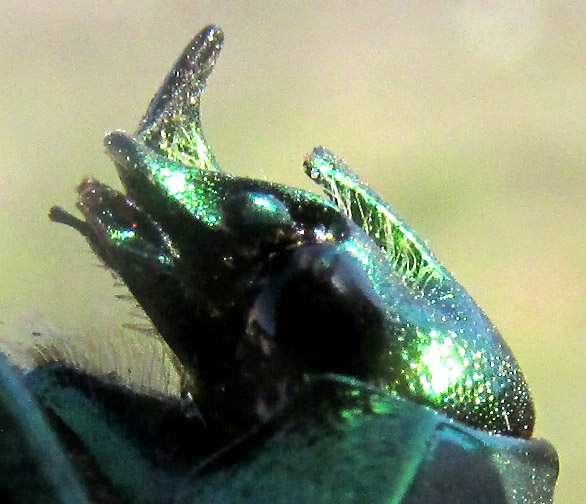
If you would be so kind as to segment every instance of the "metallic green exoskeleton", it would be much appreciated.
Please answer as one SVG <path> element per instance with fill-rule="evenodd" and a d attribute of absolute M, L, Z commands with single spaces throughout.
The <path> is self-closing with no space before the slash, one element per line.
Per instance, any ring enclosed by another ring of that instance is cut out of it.
<path fill-rule="evenodd" d="M 105 146 L 124 184 L 126 195 L 90 178 L 78 187 L 81 220 L 55 206 L 49 216 L 80 231 L 103 262 L 121 277 L 187 372 L 197 415 L 182 414 L 184 406 L 135 398 L 128 392 L 72 369 L 39 369 L 27 379 L 42 405 L 79 441 L 98 468 L 104 485 L 124 495 L 123 502 L 474 502 L 533 503 L 550 501 L 557 472 L 556 454 L 546 442 L 530 440 L 534 419 L 533 403 L 516 360 L 493 324 L 407 225 L 334 154 L 318 146 L 304 161 L 306 173 L 323 187 L 328 198 L 269 182 L 233 176 L 221 170 L 201 131 L 200 98 L 220 50 L 224 34 L 213 25 L 202 30 L 185 50 L 150 105 L 135 134 L 116 132 L 106 136 Z M 149 419 L 155 412 L 164 419 L 156 422 L 157 437 L 173 430 L 165 446 L 157 445 L 156 456 L 128 406 Z M 107 442 L 96 442 L 96 431 L 105 439 L 118 439 L 130 461 L 123 470 L 108 458 Z M 185 451 L 181 439 L 197 442 Z"/>

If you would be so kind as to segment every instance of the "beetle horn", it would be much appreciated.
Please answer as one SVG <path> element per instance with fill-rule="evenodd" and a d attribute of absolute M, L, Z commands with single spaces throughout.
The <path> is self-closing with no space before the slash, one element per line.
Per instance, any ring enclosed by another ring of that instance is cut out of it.
<path fill-rule="evenodd" d="M 201 131 L 200 108 L 201 94 L 206 86 L 208 78 L 214 67 L 222 46 L 224 34 L 218 27 L 211 25 L 201 30 L 188 45 L 169 73 L 151 102 L 135 134 L 137 140 L 172 160 L 177 161 L 185 165 L 215 171 L 221 170 Z"/>

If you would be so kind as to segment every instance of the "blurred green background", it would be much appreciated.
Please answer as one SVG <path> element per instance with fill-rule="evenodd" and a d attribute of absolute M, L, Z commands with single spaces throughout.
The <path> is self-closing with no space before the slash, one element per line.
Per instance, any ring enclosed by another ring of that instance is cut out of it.
<path fill-rule="evenodd" d="M 226 32 L 226 45 L 203 101 L 203 116 L 207 137 L 224 169 L 315 190 L 300 170 L 303 155 L 321 143 L 340 155 L 405 218 L 497 324 L 517 356 L 533 390 L 538 412 L 537 435 L 551 440 L 560 453 L 561 469 L 556 504 L 579 502 L 585 494 L 586 322 L 585 232 L 586 228 L 586 1 L 470 1 L 268 2 L 156 1 L 98 2 L 66 0 L 0 1 L 0 200 L 1 264 L 0 321 L 37 313 L 59 329 L 101 335 L 126 320 L 128 307 L 114 300 L 112 282 L 73 230 L 49 223 L 46 210 L 56 202 L 73 209 L 76 184 L 88 174 L 119 188 L 115 171 L 102 150 L 103 133 L 119 128 L 133 130 L 164 75 L 190 38 L 206 23 L 218 23 Z"/>

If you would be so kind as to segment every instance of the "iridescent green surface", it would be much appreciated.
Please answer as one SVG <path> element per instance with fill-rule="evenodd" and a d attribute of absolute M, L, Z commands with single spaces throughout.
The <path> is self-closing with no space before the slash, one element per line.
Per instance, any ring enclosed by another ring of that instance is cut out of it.
<path fill-rule="evenodd" d="M 281 504 L 315 503 L 374 504 L 444 504 L 448 502 L 476 502 L 480 504 L 550 504 L 557 475 L 557 454 L 545 440 L 526 440 L 490 434 L 454 421 L 437 412 L 351 378 L 334 375 L 315 376 L 284 410 L 267 422 L 233 442 L 218 448 L 208 428 L 196 415 L 188 414 L 178 398 L 146 396 L 59 363 L 38 368 L 26 377 L 26 383 L 40 399 L 42 405 L 65 424 L 53 423 L 62 441 L 62 448 L 73 457 L 78 472 L 67 474 L 71 480 L 77 473 L 85 484 L 92 502 L 109 504 L 128 502 L 139 504 L 170 502 L 193 504 L 217 502 L 242 503 L 273 502 Z M 65 499 L 50 502 L 84 503 L 78 495 L 65 493 Z M 0 479 L 0 488 L 6 488 L 4 473 Z"/>
<path fill-rule="evenodd" d="M 130 198 L 115 192 L 114 202 L 102 195 L 109 189 L 101 185 L 97 195 L 80 186 L 80 205 L 87 222 L 83 223 L 55 208 L 51 218 L 74 226 L 84 234 L 106 264 L 119 273 L 180 360 L 190 371 L 197 386 L 197 402 L 227 433 L 247 428 L 277 408 L 274 397 L 295 392 L 309 372 L 344 372 L 447 413 L 454 418 L 491 432 L 529 438 L 533 428 L 533 407 L 525 380 L 512 354 L 490 321 L 415 235 L 376 194 L 367 188 L 339 158 L 319 148 L 305 161 L 308 174 L 324 186 L 335 207 L 310 192 L 221 173 L 200 131 L 200 95 L 218 54 L 222 33 L 217 27 L 206 27 L 190 44 L 159 91 L 134 137 L 117 132 L 106 137 L 106 145 Z M 144 257 L 144 222 L 151 231 L 152 258 Z M 357 326 L 348 336 L 336 319 L 343 316 Z M 138 261 L 125 258 L 135 243 L 143 257 Z M 287 312 L 303 322 L 291 330 Z M 356 295 L 360 301 L 346 315 L 345 308 Z M 297 288 L 299 299 L 280 302 Z M 317 300 L 306 302 L 304 290 Z M 114 226 L 104 226 L 105 219 L 115 220 Z M 153 279 L 164 287 L 152 290 Z M 356 363 L 343 364 L 348 357 Z M 169 268 L 161 272 L 159 263 Z"/>
<path fill-rule="evenodd" d="M 402 334 L 389 345 L 390 368 L 402 370 L 398 375 L 392 372 L 388 388 L 410 396 L 417 400 L 422 398 L 453 415 L 490 430 L 515 431 L 511 424 L 519 421 L 509 417 L 513 409 L 522 418 L 520 427 L 530 435 L 533 423 L 533 409 L 526 383 L 512 355 L 496 329 L 465 291 L 438 261 L 427 247 L 381 198 L 360 180 L 342 160 L 323 148 L 316 148 L 304 163 L 307 174 L 325 188 L 327 196 L 375 241 L 392 267 L 394 278 L 408 294 L 401 293 L 401 288 L 394 287 L 386 295 L 388 304 L 397 305 L 389 311 L 388 318 L 392 320 L 399 314 Z M 376 284 L 384 284 L 377 267 L 373 265 L 371 276 L 377 275 Z M 427 320 L 421 321 L 422 314 Z"/>
<path fill-rule="evenodd" d="M 582 418 L 585 393 L 583 329 L 585 324 L 586 278 L 583 257 L 586 207 L 583 167 L 585 142 L 584 103 L 585 4 L 578 2 L 463 3 L 405 4 L 378 0 L 364 5 L 344 4 L 333 10 L 328 2 L 305 3 L 289 8 L 257 1 L 233 5 L 210 1 L 169 4 L 156 0 L 93 4 L 63 0 L 29 3 L 8 0 L 0 4 L 3 48 L 0 82 L 2 97 L 2 259 L 2 318 L 6 335 L 9 322 L 23 313 L 41 312 L 59 331 L 73 334 L 83 348 L 108 339 L 120 342 L 122 352 L 135 357 L 128 364 L 137 379 L 156 380 L 150 352 L 136 352 L 137 333 L 118 329 L 129 320 L 129 305 L 114 298 L 122 289 L 112 287 L 111 275 L 100 267 L 85 243 L 64 227 L 56 227 L 41 217 L 52 202 L 72 203 L 71 192 L 86 173 L 118 188 L 116 173 L 103 155 L 102 134 L 119 126 L 131 132 L 166 70 L 201 24 L 212 19 L 227 31 L 227 43 L 203 103 L 205 133 L 222 165 L 234 172 L 308 188 L 312 185 L 298 168 L 301 156 L 319 142 L 341 155 L 413 226 L 495 322 L 513 349 L 530 384 L 538 413 L 536 434 L 554 441 L 563 463 L 558 502 L 579 502 L 584 492 L 582 469 L 586 464 L 585 427 Z M 30 334 L 21 323 L 18 342 L 29 343 Z"/>
<path fill-rule="evenodd" d="M 200 96 L 205 87 L 207 78 L 213 69 L 223 41 L 223 32 L 212 29 L 203 33 L 186 48 L 178 63 L 176 72 L 170 73 L 150 105 L 146 114 L 141 121 L 136 134 L 142 143 L 170 159 L 191 167 L 196 167 L 208 170 L 218 170 L 219 167 L 201 131 L 200 114 Z"/>
<path fill-rule="evenodd" d="M 11 503 L 66 504 L 89 504 L 89 500 L 85 491 L 79 481 L 72 462 L 63 451 L 56 434 L 42 414 L 35 400 L 20 379 L 20 374 L 9 362 L 5 355 L 0 355 L 0 496 L 4 502 Z"/>
<path fill-rule="evenodd" d="M 331 212 L 334 207 L 319 197 L 309 192 L 288 188 L 267 182 L 245 179 L 221 172 L 211 172 L 206 169 L 186 166 L 173 161 L 150 150 L 135 139 L 119 131 L 107 136 L 105 141 L 106 147 L 117 168 L 130 196 L 151 206 L 150 211 L 162 220 L 167 219 L 174 212 L 185 212 L 190 215 L 198 222 L 210 228 L 226 226 L 224 219 L 227 205 L 226 200 L 253 191 L 268 195 L 273 193 L 277 200 L 286 198 L 292 212 L 303 213 L 305 208 L 316 207 L 315 211 Z"/>
<path fill-rule="evenodd" d="M 306 159 L 304 165 L 307 175 L 323 187 L 327 196 L 352 220 L 363 229 L 365 233 L 375 240 L 392 266 L 395 273 L 411 287 L 422 292 L 434 290 L 450 275 L 428 249 L 426 245 L 414 233 L 391 209 L 386 203 L 354 174 L 342 159 L 337 157 L 326 149 L 318 147 Z"/>

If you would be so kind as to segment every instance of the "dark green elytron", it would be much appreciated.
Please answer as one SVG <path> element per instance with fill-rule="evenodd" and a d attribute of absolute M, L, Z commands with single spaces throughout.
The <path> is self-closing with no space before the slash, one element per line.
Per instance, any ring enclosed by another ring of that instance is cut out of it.
<path fill-rule="evenodd" d="M 174 401 L 143 397 L 66 365 L 38 368 L 26 380 L 61 435 L 67 451 L 92 460 L 77 465 L 89 493 L 96 502 L 99 487 L 122 502 L 457 502 L 550 503 L 557 472 L 556 452 L 544 441 L 530 440 L 535 416 L 527 384 L 511 352 L 493 324 L 407 225 L 334 154 L 318 146 L 304 161 L 306 173 L 325 189 L 326 197 L 268 182 L 233 176 L 221 170 L 203 136 L 200 121 L 200 97 L 219 53 L 224 35 L 212 25 L 198 33 L 169 74 L 133 136 L 118 131 L 107 136 L 105 143 L 125 188 L 125 195 L 91 178 L 78 187 L 81 220 L 55 206 L 49 216 L 80 231 L 103 262 L 121 277 L 187 372 L 186 399 Z M 115 438 L 119 449 L 114 461 L 107 445 Z"/>

